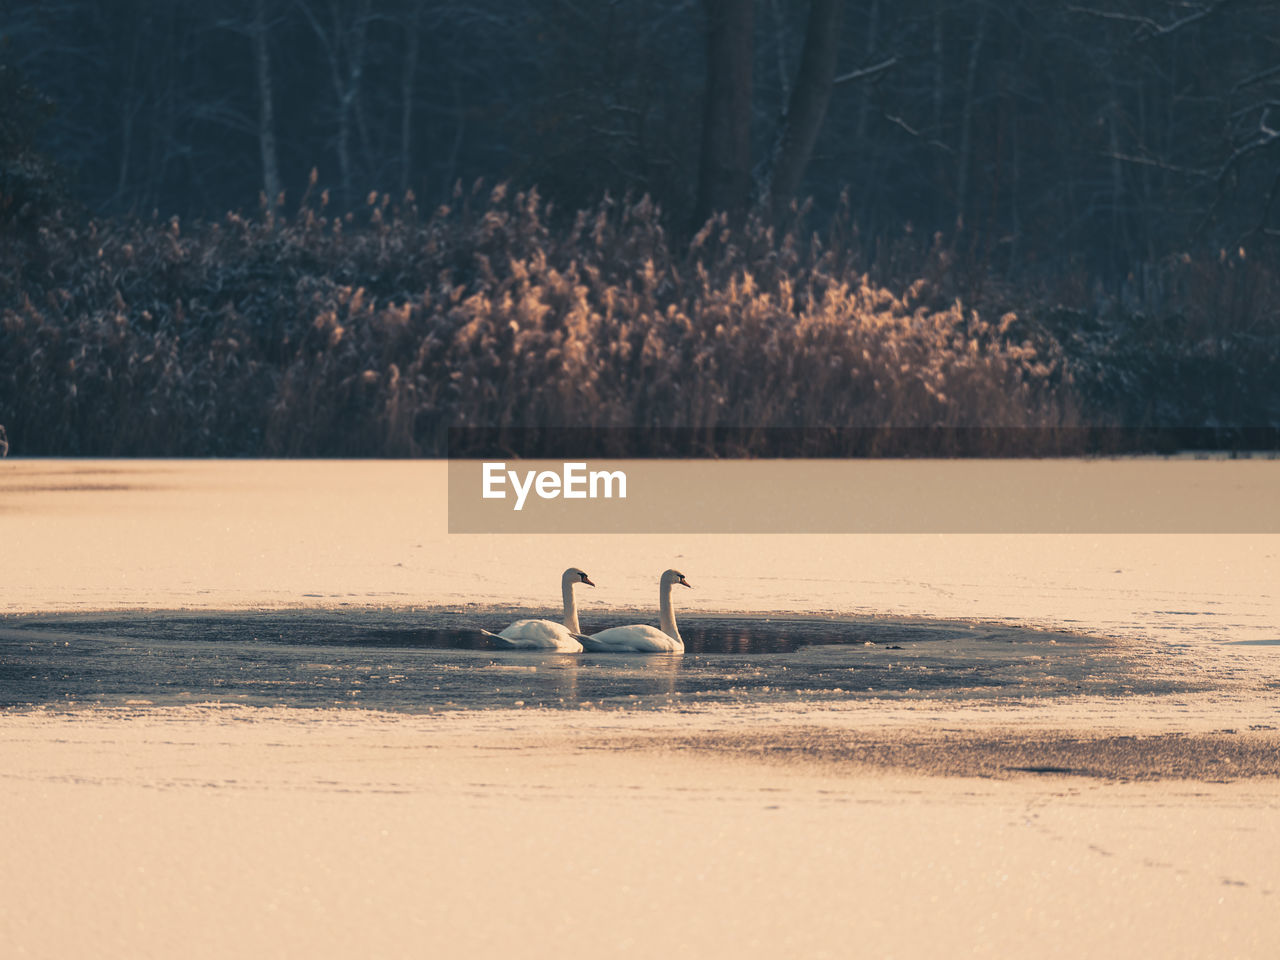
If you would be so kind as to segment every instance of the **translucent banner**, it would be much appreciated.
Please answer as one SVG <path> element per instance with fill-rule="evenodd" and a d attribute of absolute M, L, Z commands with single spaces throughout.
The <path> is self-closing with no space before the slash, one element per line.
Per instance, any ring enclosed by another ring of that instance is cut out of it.
<path fill-rule="evenodd" d="M 1272 457 L 1180 459 L 1150 458 L 1107 459 L 795 460 L 524 459 L 497 457 L 449 461 L 449 529 L 451 533 L 984 533 L 1280 533 L 1280 460 Z"/>

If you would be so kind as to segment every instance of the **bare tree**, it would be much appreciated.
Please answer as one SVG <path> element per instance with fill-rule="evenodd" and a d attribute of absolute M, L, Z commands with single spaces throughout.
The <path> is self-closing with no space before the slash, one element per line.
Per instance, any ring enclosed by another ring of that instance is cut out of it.
<path fill-rule="evenodd" d="M 143 97 L 138 86 L 137 75 L 142 31 L 135 27 L 132 36 L 125 74 L 125 83 L 119 99 L 120 122 L 119 137 L 120 146 L 115 193 L 111 201 L 116 204 L 123 203 L 130 180 L 133 155 L 135 124 L 143 105 Z"/>
<path fill-rule="evenodd" d="M 958 148 L 958 166 L 956 178 L 956 204 L 955 227 L 957 234 L 963 229 L 968 201 L 970 165 L 972 158 L 972 133 L 975 104 L 975 89 L 979 66 L 981 50 L 986 34 L 988 9 L 984 4 L 980 9 L 974 34 L 970 44 L 964 80 L 964 98 L 961 109 L 960 142 Z"/>
<path fill-rule="evenodd" d="M 414 94 L 420 47 L 419 24 L 419 4 L 414 0 L 410 0 L 403 25 L 405 36 L 405 47 L 401 75 L 400 151 L 399 159 L 400 193 L 404 194 L 409 188 L 412 152 L 412 124 L 415 100 Z"/>
<path fill-rule="evenodd" d="M 693 220 L 699 224 L 718 211 L 739 214 L 746 210 L 751 188 L 751 136 L 754 0 L 705 0 L 707 24 L 707 77 L 701 159 Z"/>
<path fill-rule="evenodd" d="M 868 59 L 874 54 L 878 40 L 879 28 L 880 4 L 879 0 L 871 0 L 867 14 L 865 30 L 865 51 Z M 856 139 L 859 144 L 866 140 L 867 127 L 870 111 L 870 86 L 864 86 L 862 90 L 857 115 Z"/>
<path fill-rule="evenodd" d="M 775 218 L 781 213 L 799 189 L 824 120 L 834 84 L 843 7 L 843 0 L 812 0 L 798 75 L 784 115 L 780 120 L 761 188 L 761 196 Z"/>
<path fill-rule="evenodd" d="M 352 202 L 353 174 L 351 147 L 353 122 L 359 122 L 358 111 L 364 69 L 371 0 L 359 0 L 349 5 L 329 0 L 327 22 L 323 24 L 313 9 L 315 0 L 298 0 L 298 5 L 320 43 L 335 96 L 337 129 L 336 144 L 344 205 Z M 349 18 L 343 16 L 344 10 L 352 11 Z"/>
<path fill-rule="evenodd" d="M 252 17 L 249 32 L 253 47 L 259 105 L 258 136 L 262 166 L 263 188 L 268 211 L 272 208 L 281 192 L 281 185 L 276 147 L 271 66 L 269 46 L 269 26 L 265 11 L 266 0 L 253 0 Z"/>

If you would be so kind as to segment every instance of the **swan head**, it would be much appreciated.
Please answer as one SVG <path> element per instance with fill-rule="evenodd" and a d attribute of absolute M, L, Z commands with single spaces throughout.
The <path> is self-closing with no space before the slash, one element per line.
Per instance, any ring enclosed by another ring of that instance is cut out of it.
<path fill-rule="evenodd" d="M 594 587 L 595 585 L 586 572 L 575 567 L 567 569 L 564 573 L 562 578 L 565 583 L 571 584 L 582 583 Z"/>
<path fill-rule="evenodd" d="M 669 569 L 663 573 L 661 580 L 661 585 L 664 586 L 679 584 L 691 589 L 691 585 L 687 581 L 684 574 L 674 569 Z"/>

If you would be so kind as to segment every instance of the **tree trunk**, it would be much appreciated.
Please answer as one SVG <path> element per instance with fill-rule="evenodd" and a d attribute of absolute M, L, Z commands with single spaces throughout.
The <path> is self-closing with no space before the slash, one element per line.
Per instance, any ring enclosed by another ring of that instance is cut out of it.
<path fill-rule="evenodd" d="M 343 209 L 350 209 L 352 202 L 352 182 L 350 152 L 349 146 L 350 140 L 350 118 L 349 99 L 344 95 L 339 99 L 338 110 L 338 128 L 336 146 L 340 175 Z"/>
<path fill-rule="evenodd" d="M 264 8 L 265 0 L 254 0 L 251 36 L 253 46 L 259 99 L 259 112 L 258 135 L 262 167 L 263 188 L 268 211 L 273 210 L 281 191 L 275 136 L 271 69 L 268 42 L 268 30 Z"/>
<path fill-rule="evenodd" d="M 865 55 L 869 63 L 875 52 L 878 40 L 879 8 L 879 0 L 871 0 L 867 16 Z M 861 92 L 856 129 L 856 141 L 861 148 L 865 142 L 871 102 L 870 85 L 864 85 Z"/>
<path fill-rule="evenodd" d="M 745 211 L 750 196 L 751 180 L 752 53 L 754 0 L 704 0 L 707 12 L 708 66 L 701 158 L 695 212 L 695 225 L 699 226 L 715 213 L 725 211 L 737 216 Z"/>
<path fill-rule="evenodd" d="M 330 30 L 324 27 L 308 2 L 299 2 L 299 8 L 307 19 L 320 43 L 326 59 L 336 99 L 337 125 L 336 149 L 338 157 L 343 206 L 349 208 L 352 201 L 353 173 L 351 155 L 351 131 L 353 112 L 363 140 L 367 144 L 360 104 L 360 89 L 364 66 L 365 44 L 370 5 L 369 0 L 361 0 L 349 21 L 344 19 L 344 4 L 330 0 L 329 7 Z"/>
<path fill-rule="evenodd" d="M 840 0 L 812 0 L 799 71 L 786 112 L 780 122 L 773 149 L 771 165 L 766 174 L 763 193 L 774 219 L 781 214 L 800 188 L 823 122 L 830 99 L 837 62 L 841 21 L 844 3 Z"/>
<path fill-rule="evenodd" d="M 117 182 L 113 203 L 123 204 L 129 182 L 135 120 L 142 106 L 142 97 L 135 89 L 141 30 L 139 25 L 135 25 L 135 29 L 124 94 L 121 98 L 121 148 L 117 174 Z"/>
<path fill-rule="evenodd" d="M 936 143 L 945 143 L 946 139 L 943 126 L 946 79 L 944 41 L 943 4 L 940 0 L 934 4 L 932 19 L 932 52 L 933 72 L 932 95 L 931 136 Z M 934 151 L 934 164 L 933 205 L 937 225 L 942 223 L 946 215 L 943 204 L 949 188 L 949 173 L 942 152 Z"/>
<path fill-rule="evenodd" d="M 401 80 L 400 178 L 400 192 L 402 196 L 408 191 L 410 180 L 412 133 L 412 120 L 414 101 L 414 87 L 419 51 L 418 16 L 418 6 L 414 3 L 405 26 L 407 32 L 405 57 Z"/>
<path fill-rule="evenodd" d="M 980 52 L 985 39 L 987 16 L 987 8 L 983 7 L 979 14 L 974 37 L 971 43 L 966 71 L 964 101 L 962 107 L 957 179 L 955 228 L 957 235 L 964 229 L 967 206 L 972 147 L 972 125 L 976 79 L 979 66 Z"/>
<path fill-rule="evenodd" d="M 779 85 L 783 101 L 789 100 L 791 79 L 786 54 L 786 44 L 787 36 L 786 23 L 779 5 L 778 0 L 770 0 L 770 7 L 774 25 Z"/>

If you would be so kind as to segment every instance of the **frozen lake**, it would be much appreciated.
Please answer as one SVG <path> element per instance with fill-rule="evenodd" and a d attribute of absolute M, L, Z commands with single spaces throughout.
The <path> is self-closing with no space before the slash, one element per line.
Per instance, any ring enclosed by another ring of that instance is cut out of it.
<path fill-rule="evenodd" d="M 503 611 L 415 614 L 369 611 L 337 613 L 290 611 L 259 613 L 61 615 L 6 618 L 0 626 L 0 707 L 48 705 L 167 706 L 215 701 L 248 706 L 326 708 L 345 706 L 413 713 L 472 708 L 698 708 L 716 704 L 814 704 L 866 699 L 1041 699 L 1072 695 L 1165 694 L 1213 689 L 1212 676 L 1182 673 L 1179 658 L 1149 642 L 1127 643 L 1029 628 L 918 621 L 695 617 L 681 625 L 688 651 L 682 656 L 627 654 L 564 654 L 496 649 L 474 624 L 504 621 Z M 599 620 L 604 627 L 632 619 L 615 615 Z"/>
<path fill-rule="evenodd" d="M 0 461 L 0 538 L 6 545 L 0 606 L 0 702 L 7 706 L 65 703 L 175 704 L 215 700 L 261 706 L 354 706 L 412 712 L 475 707 L 656 707 L 726 703 L 798 703 L 866 698 L 994 699 L 1189 692 L 1244 684 L 1257 694 L 1274 689 L 1280 646 L 1280 535 L 1131 535 L 452 535 L 447 532 L 446 465 L 440 462 Z M 478 629 L 497 630 L 518 616 L 559 616 L 558 573 L 571 564 L 588 570 L 599 587 L 577 590 L 584 630 L 656 620 L 656 575 L 669 565 L 681 568 L 695 587 L 676 596 L 686 656 L 557 655 L 493 650 Z"/>
<path fill-rule="evenodd" d="M 1273 535 L 449 535 L 444 463 L 0 461 L 0 814 L 14 824 L 0 932 L 20 953 L 69 955 L 120 943 L 126 955 L 396 954 L 407 936 L 445 954 L 528 956 L 531 930 L 553 932 L 534 955 L 563 956 L 565 943 L 623 943 L 656 955 L 824 955 L 856 942 L 875 955 L 928 955 L 950 941 L 987 945 L 989 955 L 1273 956 L 1277 935 L 1280 690 L 1280 537 Z M 675 597 L 685 655 L 550 654 L 492 649 L 483 634 L 524 616 L 558 616 L 560 571 L 585 568 L 598 587 L 577 590 L 583 628 L 657 621 L 657 574 L 674 565 L 693 583 Z M 493 877 L 523 894 L 494 901 Z M 618 890 L 582 910 L 582 891 Z"/>

